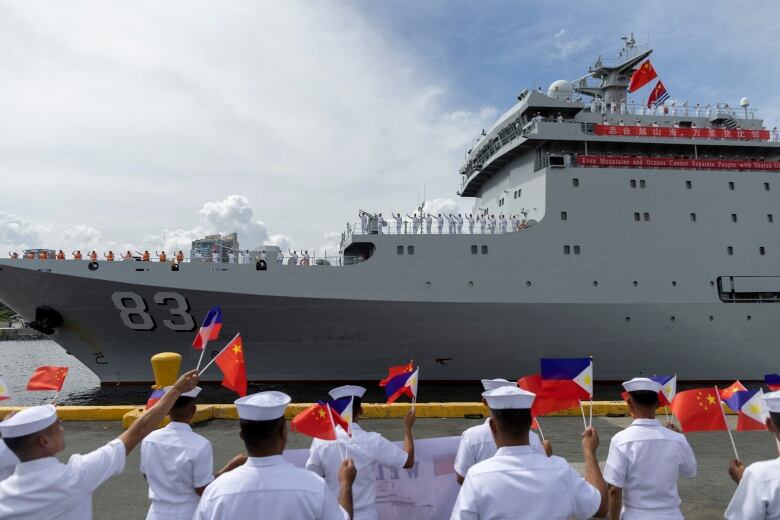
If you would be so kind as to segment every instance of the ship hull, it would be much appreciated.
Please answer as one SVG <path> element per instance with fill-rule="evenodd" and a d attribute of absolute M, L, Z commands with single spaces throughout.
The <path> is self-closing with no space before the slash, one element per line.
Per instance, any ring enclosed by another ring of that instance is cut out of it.
<path fill-rule="evenodd" d="M 207 356 L 212 356 L 239 330 L 244 340 L 248 380 L 253 381 L 339 381 L 378 379 L 384 375 L 388 366 L 414 359 L 427 380 L 473 380 L 485 377 L 514 377 L 538 371 L 540 357 L 593 355 L 598 380 L 620 380 L 643 374 L 676 373 L 681 380 L 755 379 L 777 363 L 772 339 L 778 335 L 775 305 L 706 303 L 628 304 L 516 303 L 399 301 L 298 297 L 192 290 L 180 287 L 172 289 L 187 301 L 190 313 L 199 321 L 211 305 L 220 304 L 226 320 L 220 339 L 208 345 Z M 134 293 L 150 303 L 158 293 L 172 288 L 92 279 L 2 266 L 3 298 L 31 320 L 37 307 L 45 305 L 61 313 L 65 321 L 50 337 L 97 374 L 103 384 L 152 381 L 149 358 L 162 350 L 181 353 L 184 367 L 195 367 L 200 352 L 190 347 L 196 329 L 173 331 L 164 325 L 168 306 L 148 310 L 155 323 L 153 330 L 133 330 L 125 326 L 115 305 L 110 304 L 114 293 Z M 205 380 L 220 380 L 220 373 L 215 367 L 205 374 Z"/>

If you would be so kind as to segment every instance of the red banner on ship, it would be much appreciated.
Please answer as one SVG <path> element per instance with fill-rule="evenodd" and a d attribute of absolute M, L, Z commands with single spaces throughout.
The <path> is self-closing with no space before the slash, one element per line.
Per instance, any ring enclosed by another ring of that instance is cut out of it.
<path fill-rule="evenodd" d="M 756 130 L 713 128 L 685 128 L 663 127 L 631 126 L 624 126 L 595 124 L 595 134 L 602 136 L 660 137 L 673 138 L 706 139 L 762 140 L 770 140 L 770 130 Z"/>
<path fill-rule="evenodd" d="M 728 170 L 775 171 L 780 171 L 780 161 L 760 161 L 738 160 L 708 159 L 687 159 L 643 157 L 579 155 L 575 158 L 578 166 L 616 167 L 621 168 L 652 168 L 685 169 Z"/>

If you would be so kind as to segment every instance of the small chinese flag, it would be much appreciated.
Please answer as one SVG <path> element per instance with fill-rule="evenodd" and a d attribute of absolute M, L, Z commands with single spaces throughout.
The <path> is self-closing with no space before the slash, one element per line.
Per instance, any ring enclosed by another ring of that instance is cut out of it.
<path fill-rule="evenodd" d="M 244 360 L 242 340 L 239 332 L 214 360 L 223 373 L 223 377 L 222 386 L 235 391 L 242 396 L 246 396 L 247 392 L 247 384 L 246 369 Z"/>
<path fill-rule="evenodd" d="M 63 385 L 66 376 L 68 372 L 68 367 L 48 366 L 42 366 L 37 368 L 31 377 L 28 382 L 27 389 L 31 391 L 44 390 L 49 390 L 60 391 Z"/>
<path fill-rule="evenodd" d="M 345 432 L 348 431 L 349 426 L 343 418 L 326 404 L 316 403 L 294 417 L 291 422 L 291 430 L 315 438 L 326 440 L 336 440 L 336 436 L 335 425 L 340 425 Z"/>
<path fill-rule="evenodd" d="M 657 74 L 649 60 L 647 60 L 634 72 L 631 78 L 629 88 L 629 92 L 633 92 L 639 89 L 657 77 Z"/>
<path fill-rule="evenodd" d="M 702 388 L 680 392 L 676 395 L 671 405 L 671 410 L 680 422 L 683 432 L 728 430 L 718 393 L 715 388 Z"/>

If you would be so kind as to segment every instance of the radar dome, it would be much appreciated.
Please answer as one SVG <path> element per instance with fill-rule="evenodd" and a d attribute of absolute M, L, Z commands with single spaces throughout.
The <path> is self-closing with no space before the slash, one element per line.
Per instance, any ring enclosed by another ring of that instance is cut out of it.
<path fill-rule="evenodd" d="M 557 80 L 550 85 L 548 89 L 548 96 L 554 98 L 561 100 L 565 100 L 567 98 L 571 98 L 573 94 L 573 89 L 569 81 L 565 80 Z"/>
<path fill-rule="evenodd" d="M 746 108 L 750 105 L 750 101 L 749 98 L 745 97 L 742 97 L 739 102 L 741 107 Z"/>

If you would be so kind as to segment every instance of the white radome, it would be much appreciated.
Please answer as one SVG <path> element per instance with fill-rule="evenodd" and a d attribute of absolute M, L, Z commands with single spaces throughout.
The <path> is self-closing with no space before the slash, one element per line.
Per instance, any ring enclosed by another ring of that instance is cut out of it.
<path fill-rule="evenodd" d="M 749 106 L 750 105 L 750 101 L 749 98 L 745 97 L 742 97 L 739 102 L 741 107 L 745 108 Z"/>
<path fill-rule="evenodd" d="M 549 86 L 548 91 L 548 96 L 554 98 L 558 99 L 562 99 L 571 98 L 573 94 L 573 89 L 569 81 L 565 80 L 556 80 Z"/>

